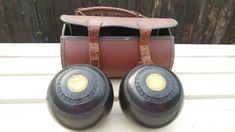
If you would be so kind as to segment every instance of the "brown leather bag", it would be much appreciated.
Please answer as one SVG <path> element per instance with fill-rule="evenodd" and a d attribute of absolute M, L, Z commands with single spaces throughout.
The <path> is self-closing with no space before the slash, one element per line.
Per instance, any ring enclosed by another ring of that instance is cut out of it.
<path fill-rule="evenodd" d="M 61 58 L 63 67 L 74 64 L 91 64 L 101 69 L 110 78 L 122 77 L 131 69 L 140 64 L 157 64 L 170 69 L 172 68 L 174 56 L 174 38 L 170 32 L 170 28 L 174 27 L 178 24 L 174 19 L 168 18 L 148 18 L 136 12 L 130 11 L 124 9 L 107 7 L 94 7 L 90 8 L 84 8 L 75 10 L 76 15 L 62 15 L 61 19 L 64 23 L 61 38 Z"/>

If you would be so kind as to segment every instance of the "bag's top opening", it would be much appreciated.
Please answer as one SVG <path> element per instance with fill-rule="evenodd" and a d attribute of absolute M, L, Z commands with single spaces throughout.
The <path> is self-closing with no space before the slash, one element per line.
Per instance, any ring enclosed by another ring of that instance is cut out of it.
<path fill-rule="evenodd" d="M 99 36 L 132 36 L 140 36 L 139 30 L 137 29 L 122 27 L 102 27 L 99 32 Z M 86 26 L 77 25 L 69 24 L 64 24 L 64 27 L 62 31 L 62 36 L 88 36 L 88 30 Z M 164 29 L 155 29 L 151 31 L 151 36 L 171 36 L 171 34 L 170 29 L 166 28 Z"/>
<path fill-rule="evenodd" d="M 152 28 L 154 29 L 171 28 L 177 26 L 178 22 L 175 20 L 171 18 L 142 18 L 124 17 L 115 17 L 97 16 L 84 16 L 66 15 L 62 15 L 61 18 L 62 21 L 69 24 L 79 25 L 83 26 L 87 26 L 88 21 L 93 19 L 97 19 L 101 21 L 102 23 L 101 27 L 116 27 L 114 26 L 121 27 L 125 27 L 130 28 L 139 29 L 138 24 L 138 22 L 142 20 L 146 20 L 152 23 Z"/>

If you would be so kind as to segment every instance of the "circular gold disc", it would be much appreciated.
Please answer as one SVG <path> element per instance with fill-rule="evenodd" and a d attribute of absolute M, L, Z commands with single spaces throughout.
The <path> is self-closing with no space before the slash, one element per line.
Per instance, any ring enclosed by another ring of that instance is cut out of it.
<path fill-rule="evenodd" d="M 153 74 L 151 74 L 147 76 L 146 81 L 147 86 L 151 89 L 155 91 L 160 91 L 164 89 L 166 85 L 166 81 L 164 77 L 162 75 L 155 73 Z"/>
<path fill-rule="evenodd" d="M 70 91 L 75 92 L 80 92 L 86 89 L 87 85 L 88 85 L 88 81 L 87 77 L 83 76 L 85 75 L 79 74 L 77 74 L 72 76 L 68 79 L 67 84 L 67 85 Z"/>

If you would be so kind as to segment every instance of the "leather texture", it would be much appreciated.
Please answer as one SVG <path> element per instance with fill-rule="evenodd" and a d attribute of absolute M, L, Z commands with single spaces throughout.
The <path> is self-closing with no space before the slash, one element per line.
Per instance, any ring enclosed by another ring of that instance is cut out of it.
<path fill-rule="evenodd" d="M 139 41 L 138 37 L 127 38 L 129 37 L 119 37 L 121 38 L 116 37 L 110 38 L 112 37 L 100 37 L 99 41 L 100 57 L 100 69 L 109 77 L 115 78 L 119 77 L 123 77 L 129 70 L 135 67 L 140 60 L 139 45 L 138 47 Z M 62 61 L 63 67 L 65 67 L 74 64 L 89 64 L 88 41 L 88 37 L 75 37 L 61 36 L 61 43 L 62 49 L 61 47 Z M 154 37 L 149 40 L 149 44 L 150 48 L 151 58 L 154 64 L 160 65 L 169 69 L 171 69 L 173 64 L 174 54 L 174 50 L 173 37 Z"/>
<path fill-rule="evenodd" d="M 140 36 L 139 49 L 141 57 L 141 61 L 140 64 L 153 64 L 152 60 L 151 59 L 149 47 L 149 42 L 151 34 L 152 28 L 152 23 L 146 20 L 141 20 L 137 22 L 138 28 L 139 26 Z"/>
<path fill-rule="evenodd" d="M 113 17 L 95 16 L 84 16 L 66 15 L 62 15 L 61 18 L 61 20 L 65 23 L 73 24 L 78 25 L 87 26 L 87 21 L 91 20 L 92 19 L 98 19 L 102 21 L 102 23 L 101 27 L 119 26 L 120 27 L 127 27 L 135 29 L 139 29 L 138 25 L 137 24 L 138 22 L 143 20 L 147 20 L 153 24 L 152 29 L 170 28 L 177 26 L 178 22 L 171 18 L 143 18 L 125 17 Z"/>
<path fill-rule="evenodd" d="M 88 38 L 89 56 L 90 60 L 89 58 L 89 64 L 93 65 L 94 66 L 99 68 L 100 64 L 99 63 L 99 35 L 100 27 L 102 23 L 103 22 L 98 19 L 91 19 L 93 20 L 89 20 L 87 25 L 88 29 Z"/>
<path fill-rule="evenodd" d="M 97 8 L 91 9 L 83 9 L 82 12 L 83 14 L 79 16 L 77 15 L 62 15 L 61 20 L 65 23 L 62 31 L 61 42 L 61 54 L 62 66 L 65 67 L 74 64 L 90 64 L 95 66 L 99 68 L 110 78 L 117 78 L 122 77 L 131 69 L 138 65 L 143 64 L 155 64 L 171 69 L 173 64 L 174 56 L 174 38 L 168 29 L 176 26 L 177 22 L 173 19 L 169 18 L 149 18 L 135 15 L 139 13 L 131 12 L 131 11 L 126 14 L 122 12 L 123 17 L 97 16 L 85 16 L 90 13 L 94 15 L 94 10 L 99 10 Z M 139 30 L 139 36 L 100 36 L 100 30 L 107 27 L 125 28 L 125 30 L 134 29 Z M 72 31 L 73 26 L 87 27 L 86 28 L 88 35 L 86 36 L 78 35 L 74 35 Z M 157 36 L 152 34 L 153 30 L 160 30 L 163 29 L 167 29 L 169 32 L 169 34 L 164 36 Z M 106 8 L 98 11 L 98 13 L 104 12 L 110 12 L 110 10 Z M 124 17 L 130 12 L 136 14 L 132 17 Z M 120 11 L 115 9 L 115 13 Z M 65 32 L 69 29 L 68 33 Z"/>

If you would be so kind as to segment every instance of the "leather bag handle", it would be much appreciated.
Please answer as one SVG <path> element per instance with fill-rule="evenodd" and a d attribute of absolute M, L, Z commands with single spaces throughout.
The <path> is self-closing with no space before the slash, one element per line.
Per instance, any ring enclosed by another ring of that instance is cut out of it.
<path fill-rule="evenodd" d="M 130 11 L 125 9 L 113 7 L 98 6 L 98 7 L 78 8 L 75 10 L 75 14 L 77 15 L 90 16 L 104 16 L 123 17 L 138 17 L 142 18 L 146 17 L 144 16 L 139 13 L 134 11 Z M 101 20 L 96 19 L 94 20 L 89 20 L 87 25 L 88 27 L 88 35 L 89 47 L 88 45 L 89 51 L 89 63 L 94 66 L 99 67 L 100 67 L 99 56 L 99 33 L 102 22 Z M 153 62 L 152 63 L 149 47 L 149 42 L 151 35 L 152 27 L 152 23 L 146 20 L 141 20 L 137 22 L 138 28 L 139 26 L 140 36 L 139 49 L 141 57 L 141 61 L 136 64 L 152 64 Z"/>
<path fill-rule="evenodd" d="M 144 16 L 139 13 L 135 11 L 130 11 L 125 9 L 114 7 L 97 6 L 97 7 L 80 8 L 77 8 L 75 11 L 75 15 L 93 16 L 105 16 L 122 17 L 146 17 Z"/>
<path fill-rule="evenodd" d="M 103 22 L 99 19 L 92 19 L 87 22 L 88 32 L 88 37 L 89 59 L 89 63 L 94 66 L 99 68 L 100 67 L 99 48 L 99 34 L 102 23 Z M 149 46 L 149 41 L 151 36 L 152 28 L 152 23 L 147 20 L 141 19 L 143 20 L 138 21 L 137 24 L 139 28 L 140 34 L 139 46 L 139 50 L 141 58 L 141 61 L 136 64 L 153 64 L 153 60 L 152 62 Z"/>

